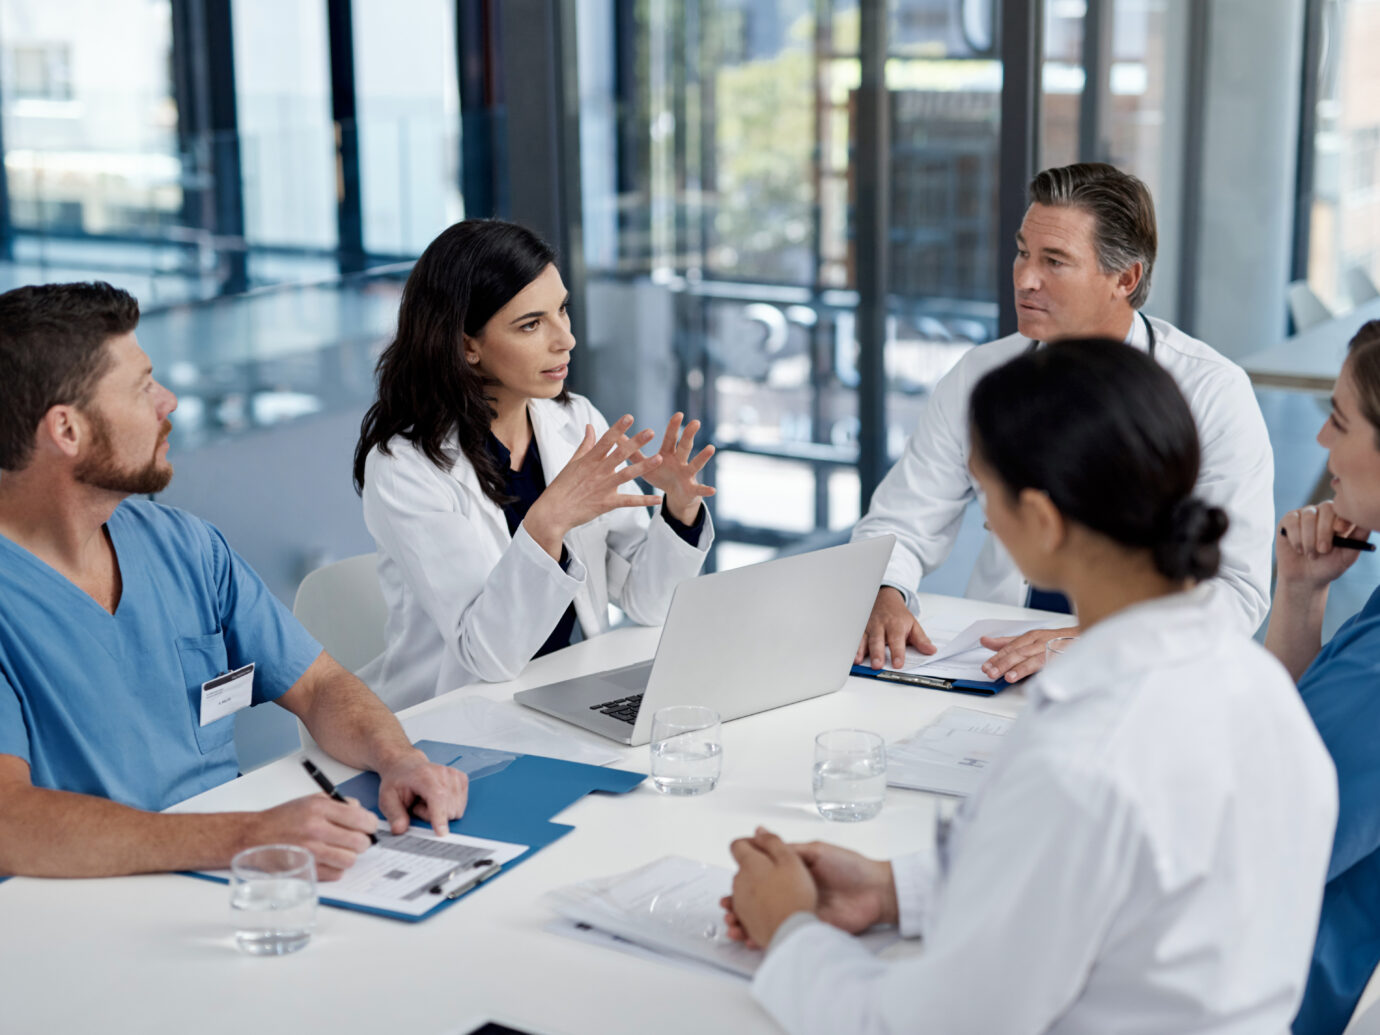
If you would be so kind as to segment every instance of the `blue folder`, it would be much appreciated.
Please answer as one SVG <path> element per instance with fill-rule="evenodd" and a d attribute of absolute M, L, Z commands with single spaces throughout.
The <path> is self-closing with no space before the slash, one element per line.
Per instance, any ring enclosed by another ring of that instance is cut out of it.
<path fill-rule="evenodd" d="M 646 779 L 645 774 L 555 759 L 435 741 L 419 741 L 415 745 L 435 763 L 460 769 L 469 775 L 468 800 L 464 816 L 447 824 L 451 832 L 529 846 L 526 852 L 503 865 L 495 880 L 575 828 L 570 825 L 551 822 L 550 818 L 589 793 L 626 793 Z M 364 772 L 338 785 L 339 792 L 378 814 L 379 778 L 377 773 Z M 412 922 L 425 919 L 479 889 L 482 884 L 455 899 L 443 899 L 421 917 L 366 907 L 321 895 L 321 903 Z M 414 826 L 430 827 L 426 821 L 414 816 Z M 320 891 L 328 893 L 329 885 L 321 885 Z"/>
<path fill-rule="evenodd" d="M 920 687 L 988 696 L 994 695 L 1015 684 L 1009 683 L 1004 679 L 991 682 L 951 679 L 889 669 L 876 669 L 869 666 L 854 664 L 850 671 L 851 675 L 871 678 Z"/>

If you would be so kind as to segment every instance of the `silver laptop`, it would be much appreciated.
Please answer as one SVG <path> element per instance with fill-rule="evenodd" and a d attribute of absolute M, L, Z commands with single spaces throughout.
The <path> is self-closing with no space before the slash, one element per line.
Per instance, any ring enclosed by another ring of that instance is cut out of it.
<path fill-rule="evenodd" d="M 695 704 L 713 707 L 726 721 L 838 690 L 846 679 L 896 539 L 888 535 L 687 580 L 676 587 L 654 660 L 521 691 L 513 695 L 517 702 L 629 745 L 648 744 L 654 711 L 670 704 Z"/>

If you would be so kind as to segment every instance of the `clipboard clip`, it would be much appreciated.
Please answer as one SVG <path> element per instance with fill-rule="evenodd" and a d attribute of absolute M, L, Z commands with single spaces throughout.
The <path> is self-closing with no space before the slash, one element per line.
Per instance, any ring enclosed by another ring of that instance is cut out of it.
<path fill-rule="evenodd" d="M 446 891 L 444 896 L 446 900 L 453 900 L 472 890 L 502 871 L 502 863 L 491 863 L 453 888 Z"/>
<path fill-rule="evenodd" d="M 944 690 L 951 690 L 955 687 L 953 680 L 940 677 L 883 669 L 876 672 L 874 677 L 879 679 Z"/>

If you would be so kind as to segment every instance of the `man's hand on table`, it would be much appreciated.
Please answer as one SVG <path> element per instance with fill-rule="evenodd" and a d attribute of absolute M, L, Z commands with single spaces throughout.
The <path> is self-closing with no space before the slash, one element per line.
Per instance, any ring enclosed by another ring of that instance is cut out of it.
<path fill-rule="evenodd" d="M 1036 630 L 1013 637 L 982 637 L 980 641 L 983 646 L 996 652 L 982 667 L 985 674 L 993 681 L 1005 678 L 1008 683 L 1013 683 L 1040 670 L 1045 663 L 1047 641 L 1054 638 L 1078 636 L 1080 629 L 1076 626 L 1063 628 Z"/>
<path fill-rule="evenodd" d="M 460 770 L 430 762 L 422 751 L 414 750 L 380 769 L 379 807 L 394 834 L 404 833 L 410 826 L 409 812 L 415 810 L 417 814 L 432 824 L 437 835 L 444 836 L 448 833 L 448 821 L 462 816 L 467 803 L 468 776 Z"/>
<path fill-rule="evenodd" d="M 893 669 L 904 668 L 908 644 L 923 654 L 934 654 L 937 649 L 931 642 L 916 618 L 907 608 L 904 595 L 893 586 L 883 586 L 878 592 L 871 614 L 854 660 L 855 664 L 868 664 L 875 669 L 885 668 L 888 649 Z"/>

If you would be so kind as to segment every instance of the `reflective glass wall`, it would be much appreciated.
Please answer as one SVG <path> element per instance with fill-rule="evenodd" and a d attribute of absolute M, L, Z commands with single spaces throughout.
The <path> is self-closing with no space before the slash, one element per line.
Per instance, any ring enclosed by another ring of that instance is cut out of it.
<path fill-rule="evenodd" d="M 720 450 L 712 472 L 723 565 L 754 559 L 786 545 L 840 536 L 860 515 L 857 204 L 860 149 L 880 146 L 859 123 L 860 5 L 848 0 L 658 0 L 628 5 L 591 1 L 581 4 L 581 62 L 614 69 L 600 98 L 584 90 L 581 110 L 597 116 L 583 131 L 587 150 L 606 140 L 616 156 L 605 176 L 585 170 L 584 220 L 591 279 L 589 368 L 604 405 L 633 409 L 653 424 L 675 407 L 702 417 Z M 997 195 L 1001 67 L 994 50 L 991 5 L 899 0 L 887 6 L 889 51 L 880 57 L 890 98 L 890 313 L 885 344 L 887 457 L 898 454 L 933 384 L 969 346 L 995 335 Z M 615 372 L 634 371 L 619 391 Z"/>
<path fill-rule="evenodd" d="M 1369 299 L 1380 276 L 1380 68 L 1373 56 L 1380 45 L 1380 4 L 1371 0 L 1327 0 L 1323 3 L 1318 101 L 1315 115 L 1313 193 L 1308 240 L 1307 282 L 1326 304 L 1338 310 Z"/>

